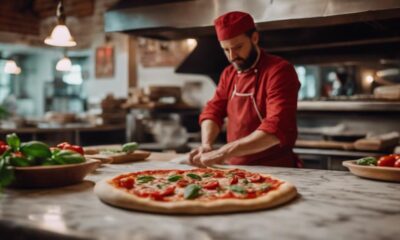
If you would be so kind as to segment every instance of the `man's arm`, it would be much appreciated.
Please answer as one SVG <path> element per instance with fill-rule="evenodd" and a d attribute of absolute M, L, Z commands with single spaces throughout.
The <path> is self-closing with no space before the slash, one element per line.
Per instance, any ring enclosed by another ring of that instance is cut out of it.
<path fill-rule="evenodd" d="M 275 135 L 259 130 L 257 130 L 245 137 L 229 143 L 217 150 L 202 154 L 198 162 L 197 166 L 209 166 L 214 164 L 221 163 L 226 159 L 233 157 L 237 157 L 251 154 L 255 153 L 260 152 L 280 143 L 279 139 Z"/>
<path fill-rule="evenodd" d="M 191 151 L 189 155 L 189 160 L 191 164 L 196 165 L 201 165 L 200 160 L 201 154 L 211 151 L 212 151 L 212 145 L 214 142 L 220 131 L 220 129 L 218 125 L 213 121 L 208 119 L 201 121 L 201 138 L 202 142 L 201 146 Z"/>
<path fill-rule="evenodd" d="M 214 121 L 207 119 L 201 122 L 201 137 L 202 145 L 209 145 L 211 146 L 214 142 L 220 131 L 220 128 Z"/>

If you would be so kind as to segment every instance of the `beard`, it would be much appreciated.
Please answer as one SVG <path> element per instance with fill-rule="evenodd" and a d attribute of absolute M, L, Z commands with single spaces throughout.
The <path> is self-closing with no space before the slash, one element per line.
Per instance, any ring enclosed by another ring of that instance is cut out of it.
<path fill-rule="evenodd" d="M 236 58 L 231 61 L 231 62 L 237 70 L 242 71 L 249 69 L 255 62 L 257 58 L 258 54 L 256 47 L 253 43 L 251 46 L 250 52 L 247 58 L 246 59 L 239 57 Z"/>

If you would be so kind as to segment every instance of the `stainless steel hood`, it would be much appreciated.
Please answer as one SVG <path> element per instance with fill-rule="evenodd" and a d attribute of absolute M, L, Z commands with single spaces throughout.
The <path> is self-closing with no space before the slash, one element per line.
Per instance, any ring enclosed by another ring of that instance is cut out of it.
<path fill-rule="evenodd" d="M 167 38 L 177 38 L 213 34 L 213 20 L 220 15 L 229 11 L 237 10 L 251 13 L 260 31 L 292 28 L 325 26 L 399 17 L 400 11 L 400 0 L 394 0 L 281 0 L 171 0 L 138 0 L 134 1 L 121 1 L 105 13 L 105 32 L 132 32 L 138 34 L 147 34 Z"/>
<path fill-rule="evenodd" d="M 213 24 L 213 20 L 222 14 L 235 10 L 249 12 L 254 18 L 261 36 L 260 45 L 271 53 L 279 55 L 295 63 L 302 64 L 364 61 L 368 59 L 375 61 L 380 58 L 395 59 L 400 59 L 400 0 L 231 0 L 137 0 L 133 1 L 121 1 L 106 12 L 105 17 L 105 32 L 123 32 L 136 35 L 162 39 L 168 39 L 197 38 L 201 43 L 187 59 L 176 71 L 184 73 L 201 73 L 208 69 L 208 76 L 218 76 L 226 61 L 217 67 L 210 63 L 210 58 L 217 59 L 220 63 L 224 58 L 223 52 L 217 50 L 219 45 L 216 39 Z"/>

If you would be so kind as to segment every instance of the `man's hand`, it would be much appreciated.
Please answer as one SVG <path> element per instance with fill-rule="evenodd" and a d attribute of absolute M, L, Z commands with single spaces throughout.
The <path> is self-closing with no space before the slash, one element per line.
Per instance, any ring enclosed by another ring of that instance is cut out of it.
<path fill-rule="evenodd" d="M 195 166 L 204 167 L 204 166 L 205 165 L 201 164 L 200 159 L 203 153 L 209 152 L 212 151 L 212 146 L 208 144 L 203 144 L 203 145 L 191 151 L 189 155 L 189 160 L 190 164 Z"/>
<path fill-rule="evenodd" d="M 227 153 L 222 148 L 220 149 L 201 154 L 200 161 L 199 161 L 201 165 L 200 167 L 207 167 L 211 166 L 215 164 L 222 164 L 228 157 Z"/>
<path fill-rule="evenodd" d="M 207 167 L 211 166 L 215 164 L 220 164 L 230 157 L 229 153 L 232 144 L 227 144 L 225 145 L 219 149 L 215 150 L 209 149 L 211 150 L 205 151 L 204 150 L 201 152 L 197 149 L 193 151 L 192 150 L 193 154 L 198 153 L 192 159 L 191 164 L 200 167 Z"/>

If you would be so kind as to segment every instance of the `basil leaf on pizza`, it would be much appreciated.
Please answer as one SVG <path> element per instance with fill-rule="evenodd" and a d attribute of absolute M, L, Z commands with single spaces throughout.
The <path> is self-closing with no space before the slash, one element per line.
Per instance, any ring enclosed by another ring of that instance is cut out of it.
<path fill-rule="evenodd" d="M 168 181 L 171 182 L 175 182 L 181 179 L 183 177 L 180 175 L 172 175 L 168 177 Z"/>
<path fill-rule="evenodd" d="M 245 194 L 246 192 L 245 188 L 242 187 L 237 185 L 233 185 L 229 188 L 234 192 L 242 194 Z"/>
<path fill-rule="evenodd" d="M 198 175 L 193 173 L 189 173 L 185 176 L 187 176 L 193 179 L 201 181 L 203 179 Z"/>
<path fill-rule="evenodd" d="M 154 180 L 156 178 L 152 176 L 140 176 L 137 178 L 137 182 L 140 183 L 146 183 Z"/>
<path fill-rule="evenodd" d="M 187 186 L 184 191 L 184 198 L 187 199 L 193 199 L 199 196 L 200 195 L 200 191 L 202 188 L 201 186 L 194 184 L 190 184 L 192 185 Z"/>

